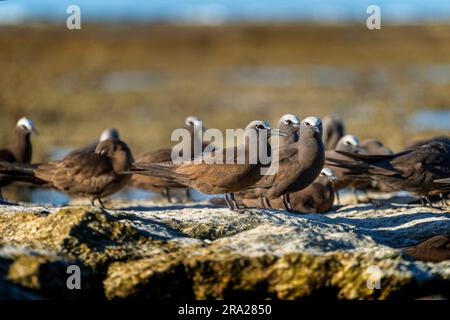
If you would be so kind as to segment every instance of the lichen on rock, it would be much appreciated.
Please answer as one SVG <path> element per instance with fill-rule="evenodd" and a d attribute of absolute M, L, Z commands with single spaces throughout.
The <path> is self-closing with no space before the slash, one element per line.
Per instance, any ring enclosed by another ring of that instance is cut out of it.
<path fill-rule="evenodd" d="M 117 205 L 113 210 L 95 210 L 90 207 L 39 208 L 20 206 L 0 206 L 0 279 L 7 289 L 0 293 L 9 297 L 82 299 L 88 297 L 114 299 L 218 299 L 241 298 L 274 299 L 411 299 L 431 295 L 450 297 L 450 261 L 435 263 L 414 261 L 406 254 L 403 248 L 450 229 L 450 216 L 444 211 L 413 206 L 381 207 L 370 204 L 344 206 L 327 214 L 293 214 L 283 211 L 252 209 L 242 213 L 200 204 L 166 205 L 153 206 L 141 203 Z M 81 267 L 86 290 L 79 292 L 67 291 L 67 267 L 72 263 Z"/>

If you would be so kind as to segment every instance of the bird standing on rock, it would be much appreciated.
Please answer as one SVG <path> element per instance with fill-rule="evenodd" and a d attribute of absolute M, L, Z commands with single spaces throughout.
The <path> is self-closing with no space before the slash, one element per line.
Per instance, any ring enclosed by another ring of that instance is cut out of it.
<path fill-rule="evenodd" d="M 0 162 L 18 163 L 22 163 L 27 164 L 31 162 L 32 156 L 32 150 L 31 137 L 30 137 L 32 133 L 38 133 L 36 129 L 32 120 L 25 117 L 22 117 L 17 121 L 15 129 L 15 136 L 13 142 L 10 147 L 0 150 Z M 2 197 L 1 188 L 13 182 L 7 177 L 0 175 L 0 200 Z"/>
<path fill-rule="evenodd" d="M 310 185 L 304 189 L 290 194 L 290 202 L 294 211 L 304 213 L 319 213 L 328 211 L 332 208 L 334 200 L 334 192 L 332 186 L 332 182 L 335 178 L 333 171 L 329 168 L 323 168 L 318 178 Z M 261 205 L 260 201 L 256 199 L 243 199 L 243 204 L 249 207 L 265 207 L 265 205 Z M 271 208 L 276 209 L 285 209 L 281 198 L 277 198 L 270 201 Z"/>
<path fill-rule="evenodd" d="M 0 175 L 4 175 L 8 176 L 15 181 L 27 182 L 36 185 L 50 187 L 66 193 L 72 196 L 85 197 L 89 197 L 93 206 L 95 200 L 98 200 L 102 208 L 105 208 L 102 199 L 122 189 L 128 182 L 132 175 L 121 173 L 127 170 L 134 160 L 131 152 L 126 143 L 118 139 L 109 139 L 99 143 L 93 153 L 78 153 L 66 156 L 64 159 L 51 161 L 46 163 L 28 165 L 20 164 L 0 163 Z"/>
<path fill-rule="evenodd" d="M 437 180 L 446 178 L 450 176 L 450 144 L 439 142 L 432 142 L 427 144 L 412 148 L 402 152 L 390 155 L 366 155 L 354 154 L 346 152 L 338 152 L 348 157 L 350 161 L 339 159 L 327 158 L 327 163 L 333 164 L 339 167 L 346 168 L 349 172 L 345 174 L 354 179 L 366 181 L 372 180 L 381 182 L 396 190 L 403 190 L 408 191 L 421 197 L 421 201 L 423 205 L 427 204 L 432 206 L 429 197 L 444 192 L 448 191 L 447 186 Z"/>
<path fill-rule="evenodd" d="M 246 128 L 244 132 L 245 141 L 243 145 L 220 149 L 210 153 L 204 154 L 201 163 L 192 162 L 170 163 L 134 163 L 128 173 L 139 174 L 166 178 L 176 182 L 193 188 L 205 194 L 225 194 L 225 198 L 228 205 L 231 209 L 238 210 L 239 208 L 234 198 L 234 193 L 252 185 L 260 179 L 262 175 L 261 170 L 265 165 L 258 157 L 254 163 L 249 160 L 255 156 L 253 153 L 258 151 L 260 146 L 260 142 L 267 144 L 267 150 L 270 155 L 270 146 L 267 140 L 263 141 L 261 134 L 266 133 L 266 139 L 273 135 L 286 135 L 277 129 L 272 129 L 269 124 L 263 121 L 255 120 L 250 123 Z M 223 160 L 228 159 L 227 155 L 233 154 L 232 163 L 218 162 L 213 160 L 219 158 Z M 257 143 L 256 150 L 251 149 L 251 145 L 250 137 L 256 137 Z M 243 163 L 239 163 L 239 159 L 246 159 Z"/>
<path fill-rule="evenodd" d="M 160 177 L 141 175 L 134 174 L 132 177 L 129 184 L 134 187 L 140 188 L 156 192 L 161 192 L 162 195 L 165 196 L 168 202 L 172 202 L 170 192 L 171 189 L 185 189 L 189 198 L 189 188 L 186 186 L 171 180 Z M 200 134 L 199 129 L 204 130 L 206 129 L 202 127 L 202 122 L 198 117 L 192 116 L 188 116 L 185 121 L 186 128 L 189 130 L 190 136 L 190 141 L 182 141 L 183 144 L 187 144 L 185 149 L 191 149 L 191 160 L 196 156 L 194 148 L 196 143 L 202 146 L 202 152 L 209 143 L 203 143 Z M 147 152 L 136 157 L 136 162 L 141 163 L 172 163 L 172 148 L 165 148 L 154 151 Z"/>
<path fill-rule="evenodd" d="M 270 200 L 280 197 L 282 198 L 285 209 L 292 211 L 293 209 L 289 199 L 289 194 L 303 189 L 310 185 L 319 175 L 323 167 L 325 159 L 325 155 L 324 146 L 322 140 L 322 124 L 320 119 L 316 117 L 308 117 L 301 122 L 300 129 L 300 138 L 297 142 L 279 148 L 273 151 L 278 153 L 271 165 L 275 170 L 274 174 L 263 176 L 260 180 L 250 187 L 244 190 L 239 194 L 244 198 L 248 197 L 253 198 L 261 197 Z"/>

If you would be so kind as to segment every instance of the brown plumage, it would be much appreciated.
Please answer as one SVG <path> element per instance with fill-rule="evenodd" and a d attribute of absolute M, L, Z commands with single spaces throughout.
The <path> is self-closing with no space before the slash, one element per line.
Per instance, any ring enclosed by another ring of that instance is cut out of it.
<path fill-rule="evenodd" d="M 124 187 L 132 176 L 121 173 L 133 163 L 133 158 L 130 150 L 125 143 L 117 139 L 108 139 L 98 144 L 94 153 L 79 153 L 67 156 L 63 159 L 40 164 L 28 165 L 0 163 L 0 175 L 9 175 L 13 180 L 27 182 L 37 185 L 53 188 L 73 196 L 89 198 L 93 205 L 95 200 L 99 201 L 102 207 L 104 207 L 103 203 L 101 199 L 118 191 Z"/>
<path fill-rule="evenodd" d="M 414 259 L 429 262 L 440 262 L 446 260 L 450 260 L 450 235 L 438 235 L 430 238 L 416 245 L 405 248 L 404 250 L 406 254 L 414 258 Z"/>
<path fill-rule="evenodd" d="M 434 195 L 447 191 L 446 185 L 435 181 L 436 180 L 445 178 L 450 176 L 450 145 L 440 142 L 433 142 L 391 155 L 362 155 L 343 152 L 341 153 L 351 159 L 350 161 L 330 158 L 326 161 L 340 167 L 350 170 L 345 174 L 352 178 L 364 181 L 368 181 L 372 180 L 381 182 L 396 190 L 405 190 L 422 197 L 431 205 L 428 197 Z"/>
<path fill-rule="evenodd" d="M 27 164 L 31 162 L 32 158 L 32 147 L 30 135 L 34 132 L 37 133 L 33 123 L 30 119 L 24 118 L 19 119 L 16 125 L 15 129 L 15 133 L 13 143 L 7 148 L 0 150 L 0 162 L 18 163 L 22 163 Z M 0 175 L 0 199 L 2 199 L 1 188 L 9 184 L 13 181 L 8 176 L 4 176 Z"/>
<path fill-rule="evenodd" d="M 239 196 L 246 198 L 264 198 L 272 200 L 278 197 L 282 196 L 284 205 L 287 210 L 293 210 L 289 198 L 291 193 L 296 192 L 305 188 L 311 184 L 319 175 L 323 167 L 325 159 L 325 153 L 322 141 L 322 125 L 320 119 L 315 117 L 309 117 L 302 121 L 300 128 L 300 137 L 299 141 L 277 149 L 278 159 L 272 162 L 271 166 L 277 170 L 271 175 L 265 175 L 255 184 L 239 193 Z"/>
<path fill-rule="evenodd" d="M 351 159 L 337 152 L 340 151 L 345 151 L 351 153 L 357 153 L 359 149 L 359 141 L 357 137 L 352 135 L 346 135 L 340 139 L 335 148 L 335 150 L 326 150 L 325 156 L 327 160 L 330 158 L 344 160 L 349 160 Z M 352 187 L 352 183 L 355 181 L 350 177 L 346 176 L 346 173 L 350 173 L 349 169 L 343 168 L 337 166 L 332 163 L 326 165 L 333 169 L 336 178 L 333 182 L 333 188 L 336 192 L 342 189 Z"/>
<path fill-rule="evenodd" d="M 159 192 L 166 197 L 169 202 L 171 202 L 170 189 L 184 189 L 188 192 L 189 188 L 175 181 L 161 177 L 141 175 L 136 174 L 132 176 L 129 184 L 132 186 L 148 190 L 155 192 Z M 186 118 L 185 122 L 186 126 L 185 128 L 189 130 L 190 136 L 190 141 L 184 141 L 181 143 L 187 143 L 186 147 L 191 149 L 191 160 L 196 156 L 194 152 L 194 144 L 198 143 L 202 145 L 202 151 L 210 144 L 206 143 L 202 143 L 202 138 L 198 132 L 200 128 L 204 130 L 201 126 L 201 119 L 191 116 Z M 172 148 L 165 148 L 154 151 L 147 152 L 136 157 L 136 162 L 141 163 L 172 163 Z"/>
<path fill-rule="evenodd" d="M 450 137 L 444 136 L 436 136 L 436 137 L 425 139 L 416 139 L 412 141 L 411 141 L 406 145 L 405 150 L 411 149 L 427 144 L 431 142 L 442 142 L 448 144 L 450 144 Z"/>
<path fill-rule="evenodd" d="M 345 126 L 342 120 L 339 116 L 335 115 L 328 115 L 322 118 L 323 126 L 323 141 L 325 146 L 325 150 L 335 150 L 336 147 L 339 141 L 345 134 Z"/>
<path fill-rule="evenodd" d="M 393 151 L 387 147 L 381 142 L 377 140 L 373 139 L 367 139 L 363 141 L 362 141 L 359 146 L 358 153 L 362 154 L 381 155 L 388 155 L 393 154 Z"/>
<path fill-rule="evenodd" d="M 252 122 L 246 127 L 245 134 L 245 141 L 244 145 L 222 149 L 203 155 L 203 160 L 200 164 L 191 161 L 178 163 L 134 163 L 129 173 L 140 174 L 165 178 L 173 181 L 193 188 L 205 194 L 225 194 L 229 207 L 233 209 L 238 209 L 234 197 L 233 193 L 248 187 L 252 185 L 261 178 L 261 169 L 264 165 L 257 159 L 256 163 L 250 163 L 251 151 L 248 137 L 255 133 L 259 136 L 263 132 L 268 132 L 267 138 L 272 134 L 279 134 L 278 130 L 274 130 L 265 122 L 256 120 Z M 233 155 L 233 163 L 225 163 L 228 153 Z M 217 159 L 220 155 L 223 163 L 215 163 L 214 159 Z M 242 157 L 246 160 L 239 164 L 237 160 Z"/>
<path fill-rule="evenodd" d="M 110 139 L 120 139 L 120 136 L 118 130 L 113 128 L 107 128 L 102 132 L 98 141 L 94 141 L 90 143 L 83 147 L 73 150 L 69 153 L 68 152 L 67 156 L 84 153 L 93 153 L 100 142 Z"/>
<path fill-rule="evenodd" d="M 304 213 L 320 213 L 329 211 L 332 208 L 334 200 L 334 191 L 332 187 L 332 181 L 334 177 L 331 170 L 327 168 L 324 168 L 318 178 L 310 185 L 304 189 L 290 194 L 290 200 L 293 211 Z M 267 205 L 259 199 L 242 199 L 243 204 L 249 207 L 254 207 L 265 208 Z M 277 198 L 270 201 L 271 208 L 276 209 L 284 209 L 285 207 L 281 198 Z"/>

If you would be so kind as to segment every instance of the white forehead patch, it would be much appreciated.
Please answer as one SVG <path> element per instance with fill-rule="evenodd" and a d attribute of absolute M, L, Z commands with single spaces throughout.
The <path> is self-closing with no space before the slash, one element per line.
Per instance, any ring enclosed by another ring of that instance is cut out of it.
<path fill-rule="evenodd" d="M 281 117 L 280 122 L 284 122 L 286 125 L 288 121 L 289 121 L 295 124 L 300 124 L 300 119 L 299 117 L 292 114 L 286 114 Z"/>
<path fill-rule="evenodd" d="M 119 139 L 119 134 L 117 130 L 113 128 L 107 128 L 109 129 L 105 129 L 102 133 L 99 140 L 101 142 L 107 140 L 111 138 L 114 138 Z"/>
<path fill-rule="evenodd" d="M 327 167 L 325 167 L 321 170 L 321 174 L 323 174 L 329 177 L 334 176 L 334 173 L 332 169 Z"/>
<path fill-rule="evenodd" d="M 356 136 L 348 134 L 343 137 L 342 136 L 342 141 L 347 144 L 348 144 L 355 146 L 359 146 L 360 143 L 358 138 Z"/>
<path fill-rule="evenodd" d="M 32 120 L 25 117 L 23 117 L 19 119 L 17 123 L 17 127 L 21 127 L 22 126 L 26 128 L 27 130 L 31 131 L 35 128 L 33 123 Z"/>
<path fill-rule="evenodd" d="M 309 123 L 311 125 L 315 127 L 318 127 L 322 125 L 321 120 L 319 118 L 314 116 L 311 116 L 304 119 L 302 123 Z"/>
<path fill-rule="evenodd" d="M 271 129 L 271 127 L 268 122 L 259 120 L 254 120 L 256 121 L 252 121 L 246 128 L 251 128 L 255 127 L 259 125 L 261 125 L 266 129 Z"/>
<path fill-rule="evenodd" d="M 187 126 L 191 126 L 192 125 L 197 126 L 201 125 L 201 121 L 198 117 L 192 116 L 190 116 L 185 119 L 185 123 Z"/>

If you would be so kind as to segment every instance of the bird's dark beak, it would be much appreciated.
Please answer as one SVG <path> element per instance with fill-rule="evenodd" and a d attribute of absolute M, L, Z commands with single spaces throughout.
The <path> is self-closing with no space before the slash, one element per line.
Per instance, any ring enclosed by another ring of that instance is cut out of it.
<path fill-rule="evenodd" d="M 32 130 L 32 132 L 36 134 L 37 135 L 39 135 L 39 133 L 37 129 L 33 127 Z"/>
<path fill-rule="evenodd" d="M 271 129 L 270 132 L 272 136 L 276 135 L 281 136 L 286 136 L 288 135 L 284 132 L 277 129 Z"/>

